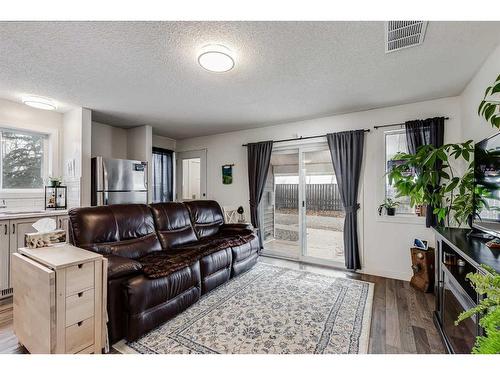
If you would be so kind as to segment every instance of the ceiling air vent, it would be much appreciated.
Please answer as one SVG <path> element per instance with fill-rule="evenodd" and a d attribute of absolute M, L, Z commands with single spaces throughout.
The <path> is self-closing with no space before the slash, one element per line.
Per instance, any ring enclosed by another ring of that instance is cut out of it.
<path fill-rule="evenodd" d="M 386 53 L 397 51 L 402 49 L 420 45 L 423 41 L 427 25 L 427 21 L 387 21 L 385 24 L 385 49 Z"/>

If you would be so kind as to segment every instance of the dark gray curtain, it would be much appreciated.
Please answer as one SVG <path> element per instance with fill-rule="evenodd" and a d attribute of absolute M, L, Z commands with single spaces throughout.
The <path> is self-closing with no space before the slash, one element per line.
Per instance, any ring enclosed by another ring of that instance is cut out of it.
<path fill-rule="evenodd" d="M 406 136 L 408 147 L 409 154 L 415 154 L 422 145 L 432 145 L 435 147 L 441 147 L 444 143 L 444 125 L 445 117 L 436 117 L 434 118 L 429 118 L 425 120 L 419 120 L 407 121 L 405 124 Z M 426 215 L 426 227 L 436 226 L 438 222 L 437 217 L 433 212 L 434 207 L 429 206 Z M 437 169 L 440 169 L 442 162 L 438 161 Z"/>
<path fill-rule="evenodd" d="M 345 210 L 344 237 L 345 261 L 346 268 L 350 270 L 356 270 L 361 267 L 359 255 L 357 224 L 357 211 L 360 207 L 357 201 L 360 175 L 363 157 L 364 141 L 364 130 L 356 130 L 330 134 L 326 134 L 340 194 Z"/>
<path fill-rule="evenodd" d="M 260 222 L 259 218 L 258 207 L 262 197 L 264 188 L 268 173 L 271 156 L 273 141 L 263 141 L 265 142 L 251 143 L 247 144 L 248 158 L 248 174 L 249 184 L 250 208 L 251 222 L 254 227 L 259 229 L 259 238 L 261 250 L 263 247 L 263 238 L 262 230 L 260 230 Z"/>
<path fill-rule="evenodd" d="M 173 200 L 173 151 L 154 147 L 153 150 L 153 156 L 152 160 L 153 168 L 152 175 L 153 173 L 153 202 L 168 202 Z"/>

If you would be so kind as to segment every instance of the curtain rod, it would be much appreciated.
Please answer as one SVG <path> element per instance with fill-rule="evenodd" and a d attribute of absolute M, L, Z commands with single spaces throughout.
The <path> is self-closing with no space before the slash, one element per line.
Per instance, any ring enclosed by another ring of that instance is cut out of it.
<path fill-rule="evenodd" d="M 395 123 L 393 124 L 389 124 L 377 126 L 374 126 L 374 129 L 385 128 L 385 127 L 402 126 L 406 124 L 404 123 Z M 446 120 L 447 120 L 450 118 L 448 117 L 443 118 Z"/>
<path fill-rule="evenodd" d="M 311 136 L 295 138 L 276 140 L 271 141 L 274 143 L 286 142 L 291 141 L 298 141 L 310 139 L 326 137 L 326 134 L 324 135 Z M 364 132 L 370 132 L 370 129 L 363 129 Z M 248 144 L 244 144 L 241 146 L 246 147 L 248 146 Z"/>

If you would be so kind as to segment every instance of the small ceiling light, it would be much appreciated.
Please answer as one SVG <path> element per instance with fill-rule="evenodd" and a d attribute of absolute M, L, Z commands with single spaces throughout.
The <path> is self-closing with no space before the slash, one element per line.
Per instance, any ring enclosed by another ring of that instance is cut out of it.
<path fill-rule="evenodd" d="M 198 57 L 198 61 L 201 66 L 208 71 L 220 73 L 229 71 L 233 68 L 235 64 L 231 51 L 226 47 L 222 45 L 215 44 L 211 45 L 208 45 L 202 48 Z"/>
<path fill-rule="evenodd" d="M 50 100 L 45 98 L 33 96 L 22 97 L 22 102 L 26 105 L 36 108 L 40 109 L 49 110 L 54 110 L 57 108 L 55 104 Z"/>

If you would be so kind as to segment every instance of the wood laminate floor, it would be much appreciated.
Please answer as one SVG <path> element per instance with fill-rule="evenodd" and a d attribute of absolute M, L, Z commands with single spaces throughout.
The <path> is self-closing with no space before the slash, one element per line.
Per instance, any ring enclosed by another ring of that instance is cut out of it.
<path fill-rule="evenodd" d="M 434 296 L 414 290 L 408 282 L 381 277 L 348 272 L 325 267 L 309 265 L 297 262 L 266 257 L 262 257 L 261 261 L 267 263 L 290 268 L 301 269 L 337 277 L 343 277 L 367 281 L 375 284 L 369 349 L 369 353 L 420 353 L 445 353 L 445 349 L 440 337 L 433 323 L 432 314 L 434 307 Z M 12 299 L 0 300 L 0 353 L 26 353 L 25 349 L 19 344 L 13 332 Z"/>

